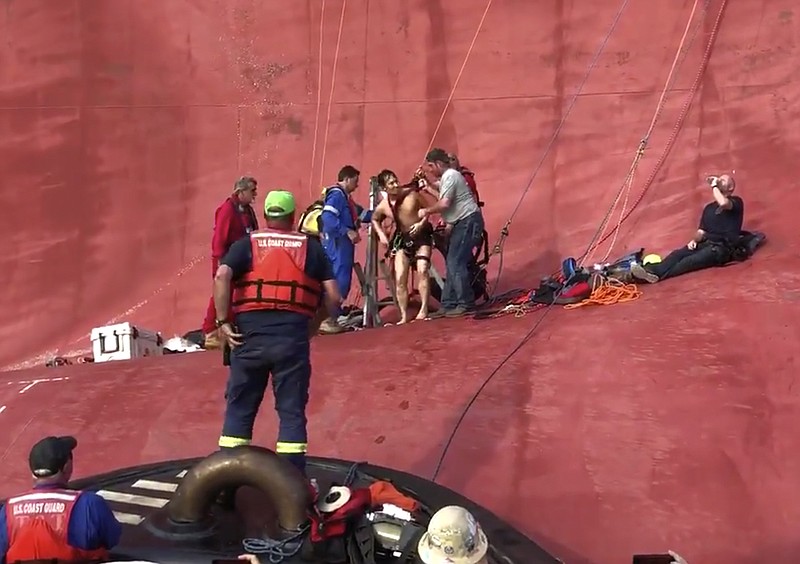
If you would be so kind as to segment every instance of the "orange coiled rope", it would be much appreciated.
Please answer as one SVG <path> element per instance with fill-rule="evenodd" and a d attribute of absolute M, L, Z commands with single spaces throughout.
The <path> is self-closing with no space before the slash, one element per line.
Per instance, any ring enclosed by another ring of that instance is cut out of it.
<path fill-rule="evenodd" d="M 564 309 L 573 309 L 589 305 L 611 305 L 633 301 L 641 297 L 642 293 L 638 288 L 636 284 L 629 284 L 613 279 L 603 279 L 602 283 L 596 286 L 588 298 L 578 303 L 565 305 Z"/>

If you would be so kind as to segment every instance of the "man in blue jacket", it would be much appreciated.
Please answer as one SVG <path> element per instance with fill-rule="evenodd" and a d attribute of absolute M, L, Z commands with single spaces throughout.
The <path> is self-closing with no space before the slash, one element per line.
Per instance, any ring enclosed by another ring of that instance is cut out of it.
<path fill-rule="evenodd" d="M 321 241 L 330 263 L 343 300 L 347 298 L 351 287 L 355 249 L 355 245 L 360 241 L 359 226 L 363 219 L 352 197 L 353 192 L 358 188 L 360 171 L 351 165 L 346 165 L 338 172 L 338 183 L 325 189 L 323 210 L 321 214 Z M 336 318 L 330 318 L 324 321 L 320 329 L 324 334 L 342 331 Z"/>

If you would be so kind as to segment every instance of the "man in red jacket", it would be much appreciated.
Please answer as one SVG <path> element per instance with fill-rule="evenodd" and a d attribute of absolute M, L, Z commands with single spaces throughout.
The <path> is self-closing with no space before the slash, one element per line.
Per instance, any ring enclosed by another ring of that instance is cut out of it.
<path fill-rule="evenodd" d="M 257 217 L 252 207 L 257 194 L 257 180 L 252 177 L 241 177 L 235 182 L 233 194 L 224 201 L 215 211 L 215 219 L 212 243 L 212 279 L 216 273 L 220 261 L 234 243 L 258 229 Z M 205 338 L 204 347 L 207 349 L 220 348 L 220 343 L 216 326 L 216 310 L 212 296 L 209 302 L 202 328 Z"/>

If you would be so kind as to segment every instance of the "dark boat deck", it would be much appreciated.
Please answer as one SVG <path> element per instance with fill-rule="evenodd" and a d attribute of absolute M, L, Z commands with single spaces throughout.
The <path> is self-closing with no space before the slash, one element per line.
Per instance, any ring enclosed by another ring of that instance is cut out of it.
<path fill-rule="evenodd" d="M 234 513 L 215 505 L 212 510 L 218 525 L 217 533 L 211 539 L 176 542 L 157 537 L 148 530 L 145 522 L 165 507 L 188 470 L 198 459 L 186 459 L 126 469 L 75 481 L 72 487 L 94 491 L 108 501 L 124 528 L 122 541 L 114 551 L 114 558 L 151 560 L 164 564 L 195 562 L 207 564 L 213 558 L 233 558 L 244 552 L 241 542 L 244 535 L 244 522 Z M 453 491 L 423 479 L 405 473 L 361 463 L 354 486 L 365 486 L 377 479 L 388 480 L 404 492 L 422 503 L 423 513 L 429 515 L 443 505 L 460 505 L 468 508 L 482 525 L 490 541 L 490 562 L 502 562 L 506 564 L 555 564 L 559 561 L 495 515 Z M 309 476 L 316 478 L 323 492 L 333 483 L 341 483 L 354 463 L 334 459 L 310 458 Z M 297 558 L 283 561 L 288 564 L 301 559 Z"/>

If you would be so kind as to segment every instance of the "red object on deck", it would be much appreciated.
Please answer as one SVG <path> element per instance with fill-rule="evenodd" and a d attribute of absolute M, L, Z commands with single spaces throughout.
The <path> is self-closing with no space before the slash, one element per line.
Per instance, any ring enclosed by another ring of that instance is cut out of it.
<path fill-rule="evenodd" d="M 654 180 L 614 240 L 613 256 L 641 247 L 662 254 L 686 242 L 709 195 L 703 175 L 733 169 L 746 204 L 746 226 L 767 232 L 770 241 L 750 262 L 642 288 L 645 296 L 629 304 L 552 311 L 531 340 L 493 378 L 462 423 L 437 479 L 498 513 L 568 562 L 626 562 L 632 553 L 675 549 L 693 563 L 794 562 L 800 506 L 796 343 L 800 342 L 798 190 L 794 187 L 800 142 L 797 67 L 800 14 L 793 0 L 730 1 L 715 28 L 722 2 L 629 2 L 573 106 L 572 100 L 620 5 L 616 0 L 586 3 L 524 0 L 493 1 L 482 21 L 488 0 L 443 0 L 421 3 L 332 0 L 321 2 L 61 1 L 25 0 L 0 9 L 0 177 L 2 184 L 3 295 L 0 311 L 0 367 L 36 366 L 30 371 L 4 374 L 0 392 L 4 495 L 27 486 L 26 456 L 31 444 L 46 434 L 79 434 L 76 469 L 82 475 L 149 461 L 204 454 L 214 449 L 221 422 L 224 373 L 217 352 L 43 370 L 47 353 L 67 354 L 87 348 L 90 328 L 121 319 L 169 334 L 195 328 L 207 303 L 209 219 L 219 199 L 219 188 L 246 171 L 265 185 L 292 189 L 302 204 L 311 202 L 343 164 L 354 163 L 367 177 L 386 166 L 410 176 L 432 140 L 455 153 L 479 175 L 488 231 L 494 241 L 516 206 L 564 115 L 568 115 L 509 228 L 499 288 L 534 287 L 566 257 L 581 254 L 612 205 L 654 116 L 694 5 L 696 9 L 671 86 L 631 184 L 609 220 L 615 226 L 623 206 L 629 212 L 652 174 Z M 443 320 L 321 338 L 314 342 L 314 382 L 309 416 L 311 453 L 374 462 L 430 477 L 451 430 L 472 395 L 544 313 L 540 310 L 521 318 Z M 259 420 L 255 438 L 271 445 L 276 417 L 267 406 Z M 697 73 L 716 29 L 707 69 Z M 696 77 L 698 90 L 680 119 Z M 365 202 L 367 182 L 354 196 Z"/>

